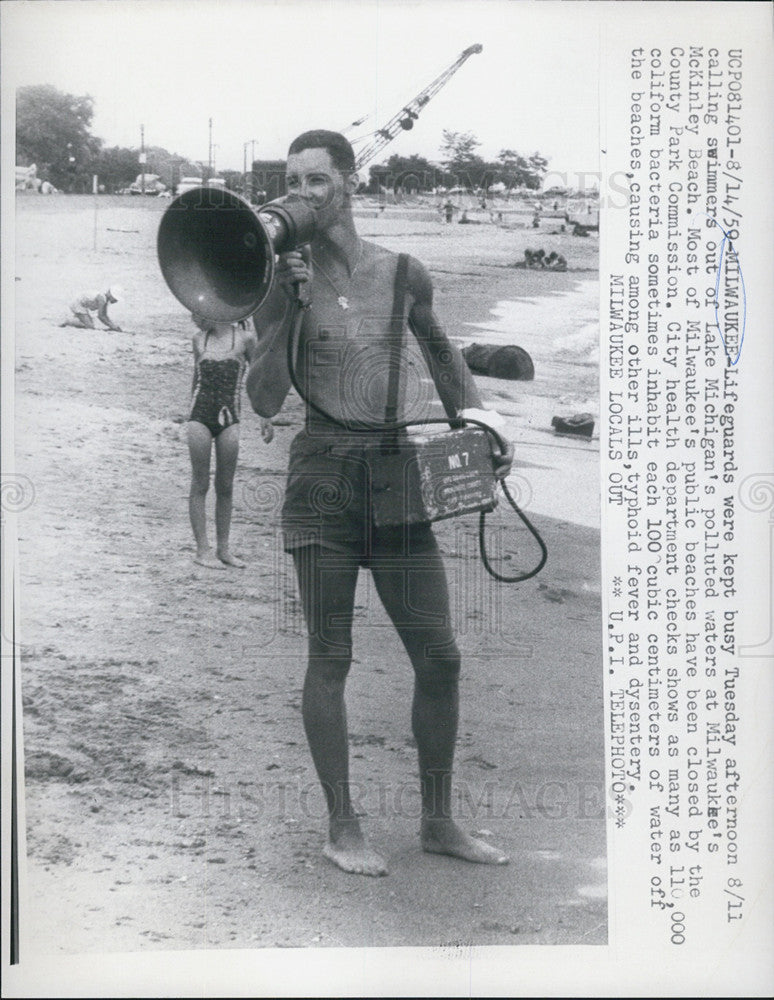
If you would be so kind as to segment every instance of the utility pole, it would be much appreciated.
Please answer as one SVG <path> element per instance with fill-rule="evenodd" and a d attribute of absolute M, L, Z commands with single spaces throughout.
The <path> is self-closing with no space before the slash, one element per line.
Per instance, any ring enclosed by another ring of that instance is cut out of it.
<path fill-rule="evenodd" d="M 141 124 L 140 128 L 141 136 L 141 149 L 139 159 L 141 170 L 141 192 L 144 197 L 145 193 L 145 173 L 146 157 L 144 141 L 144 124 Z"/>

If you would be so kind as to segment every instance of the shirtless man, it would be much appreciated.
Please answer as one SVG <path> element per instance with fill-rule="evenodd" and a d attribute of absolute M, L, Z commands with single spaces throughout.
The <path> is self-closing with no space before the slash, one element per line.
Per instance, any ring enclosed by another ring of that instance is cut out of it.
<path fill-rule="evenodd" d="M 366 841 L 350 798 L 348 742 L 344 689 L 351 662 L 351 631 L 356 582 L 360 565 L 371 569 L 375 588 L 407 651 L 415 674 L 412 725 L 418 749 L 422 810 L 420 834 L 423 850 L 481 863 L 502 864 L 509 860 L 501 851 L 465 833 L 451 818 L 451 774 L 457 730 L 459 655 L 451 629 L 447 583 L 439 551 L 430 524 L 386 528 L 374 526 L 367 498 L 369 472 L 363 449 L 365 435 L 351 433 L 308 408 L 306 427 L 293 440 L 282 520 L 285 548 L 293 555 L 309 638 L 309 656 L 303 691 L 302 712 L 309 747 L 327 801 L 330 834 L 323 853 L 343 870 L 368 875 L 386 875 L 385 861 Z M 291 385 L 285 357 L 294 297 L 307 301 L 296 358 L 297 380 L 314 403 L 339 420 L 384 423 L 387 394 L 389 350 L 397 255 L 357 236 L 350 201 L 357 187 L 353 149 L 340 134 L 317 130 L 299 136 L 290 146 L 287 164 L 287 194 L 302 198 L 317 211 L 317 231 L 311 246 L 311 262 L 298 250 L 283 255 L 278 266 L 277 285 L 256 317 L 259 347 L 247 378 L 247 391 L 255 411 L 266 418 L 277 414 Z M 406 316 L 410 316 L 424 358 L 442 401 L 456 412 L 482 404 L 468 368 L 433 316 L 430 275 L 418 261 L 408 258 Z M 498 465 L 498 475 L 507 475 L 513 457 L 511 448 Z M 403 418 L 413 403 L 403 377 Z"/>
<path fill-rule="evenodd" d="M 115 303 L 124 297 L 123 290 L 117 285 L 113 285 L 104 292 L 87 292 L 80 295 L 71 303 L 70 308 L 71 314 L 64 322 L 60 323 L 60 327 L 72 326 L 77 328 L 96 329 L 92 312 L 96 312 L 98 318 L 108 330 L 121 333 L 121 327 L 112 322 L 107 313 L 108 305 Z"/>

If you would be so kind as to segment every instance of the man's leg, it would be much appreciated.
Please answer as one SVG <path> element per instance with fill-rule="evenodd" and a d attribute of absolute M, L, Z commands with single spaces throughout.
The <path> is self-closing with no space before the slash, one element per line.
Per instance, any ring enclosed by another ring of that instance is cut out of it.
<path fill-rule="evenodd" d="M 329 839 L 322 853 L 345 871 L 370 875 L 386 875 L 385 860 L 366 844 L 351 802 L 349 784 L 349 749 L 344 689 L 351 662 L 351 634 L 353 606 L 359 566 L 357 559 L 310 544 L 293 551 L 300 595 L 309 634 L 309 657 L 302 698 L 302 710 L 305 729 L 314 764 L 326 798 L 329 816 Z"/>
<path fill-rule="evenodd" d="M 371 568 L 376 589 L 405 646 L 415 673 L 412 724 L 418 750 L 422 803 L 421 835 L 423 848 L 430 852 L 448 854 L 478 863 L 503 864 L 509 859 L 503 853 L 460 829 L 451 817 L 451 779 L 458 720 L 458 681 L 460 658 L 451 627 L 447 581 L 441 557 L 433 538 L 431 547 L 419 554 L 407 557 L 400 566 L 375 561 Z"/>

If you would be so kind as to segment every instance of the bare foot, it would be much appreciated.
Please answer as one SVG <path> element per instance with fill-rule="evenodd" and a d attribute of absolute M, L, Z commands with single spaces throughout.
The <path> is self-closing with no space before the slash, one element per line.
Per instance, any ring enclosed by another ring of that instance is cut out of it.
<path fill-rule="evenodd" d="M 343 821 L 334 828 L 332 823 L 328 842 L 323 849 L 323 855 L 346 872 L 371 876 L 382 876 L 387 874 L 386 864 L 383 858 L 366 843 L 357 820 Z"/>
<path fill-rule="evenodd" d="M 505 854 L 481 840 L 468 835 L 452 819 L 433 819 L 423 818 L 421 826 L 421 840 L 423 849 L 427 852 L 445 854 L 476 863 L 498 865 L 506 864 L 509 860 Z"/>
<path fill-rule="evenodd" d="M 210 549 L 205 552 L 199 553 L 194 557 L 194 563 L 211 569 L 224 570 L 225 566 L 223 562 L 214 555 Z"/>
<path fill-rule="evenodd" d="M 221 552 L 219 549 L 218 554 L 218 558 L 223 564 L 237 568 L 243 569 L 246 568 L 246 563 L 232 554 L 228 550 Z"/>

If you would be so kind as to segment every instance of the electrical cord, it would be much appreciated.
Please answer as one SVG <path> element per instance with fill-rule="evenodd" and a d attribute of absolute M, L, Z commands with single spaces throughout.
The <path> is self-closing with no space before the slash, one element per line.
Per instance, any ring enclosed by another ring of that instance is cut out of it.
<path fill-rule="evenodd" d="M 295 370 L 295 344 L 300 334 L 305 310 L 310 306 L 297 300 L 292 303 L 293 314 L 291 327 L 287 342 L 287 365 L 291 383 L 302 400 L 319 416 L 349 431 L 356 433 L 366 433 L 375 431 L 393 432 L 413 426 L 423 426 L 433 424 L 445 424 L 456 430 L 470 424 L 477 425 L 487 433 L 495 442 L 500 454 L 507 452 L 507 443 L 499 433 L 487 424 L 474 418 L 449 417 L 410 421 L 370 424 L 362 422 L 355 426 L 337 419 L 309 398 L 298 383 Z M 505 575 L 498 572 L 491 566 L 486 549 L 486 511 L 480 511 L 478 536 L 480 556 L 486 571 L 499 582 L 510 583 L 522 582 L 536 576 L 546 563 L 548 553 L 545 543 L 537 530 L 515 501 L 504 481 L 500 479 L 499 484 L 507 501 L 535 539 L 541 551 L 541 558 L 535 567 L 526 573 L 514 575 Z"/>

